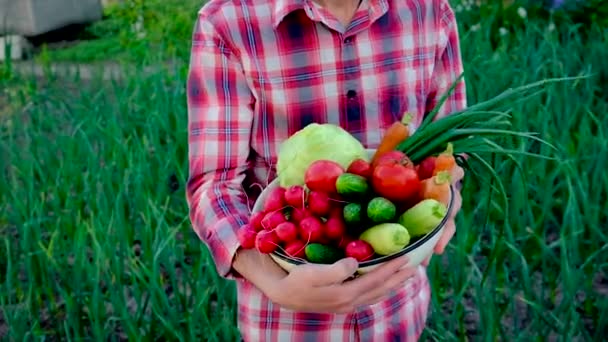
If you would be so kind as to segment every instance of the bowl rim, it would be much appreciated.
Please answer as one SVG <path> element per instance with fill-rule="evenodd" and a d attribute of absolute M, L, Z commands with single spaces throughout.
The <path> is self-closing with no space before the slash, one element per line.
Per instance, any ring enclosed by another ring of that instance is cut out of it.
<path fill-rule="evenodd" d="M 454 184 L 450 184 L 450 200 L 448 204 L 446 214 L 440 223 L 431 231 L 413 243 L 395 253 L 379 257 L 375 259 L 359 262 L 359 268 L 362 268 L 381 264 L 402 256 L 418 248 L 436 235 L 443 228 L 450 217 L 454 202 L 455 191 Z M 279 258 L 284 261 L 294 265 L 299 265 L 308 264 L 310 263 L 299 259 L 293 258 L 279 251 L 275 251 L 270 254 Z"/>

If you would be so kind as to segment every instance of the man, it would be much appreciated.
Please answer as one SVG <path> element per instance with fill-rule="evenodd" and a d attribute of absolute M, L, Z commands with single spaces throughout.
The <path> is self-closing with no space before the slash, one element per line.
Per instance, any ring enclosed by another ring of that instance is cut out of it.
<path fill-rule="evenodd" d="M 255 184 L 265 184 L 273 178 L 278 148 L 287 137 L 311 122 L 328 122 L 342 126 L 369 148 L 376 148 L 385 129 L 407 111 L 416 114 L 411 126 L 414 130 L 462 72 L 457 26 L 453 12 L 447 0 L 241 0 L 210 0 L 199 12 L 194 32 L 188 86 L 190 175 L 187 192 L 193 228 L 211 251 L 218 273 L 223 277 L 236 280 L 238 296 L 238 324 L 245 341 L 410 341 L 419 338 L 425 324 L 430 298 L 430 290 L 424 267 L 402 268 L 404 261 L 395 260 L 356 280 L 343 282 L 355 272 L 357 262 L 349 258 L 328 266 L 304 265 L 287 274 L 268 257 L 253 250 L 240 249 L 235 232 L 249 220 L 249 207 L 255 199 Z M 439 113 L 439 117 L 463 108 L 466 103 L 464 85 L 461 81 Z M 435 251 L 441 254 L 454 232 L 454 223 L 451 219 Z M 459 194 L 454 213 L 460 209 Z"/>

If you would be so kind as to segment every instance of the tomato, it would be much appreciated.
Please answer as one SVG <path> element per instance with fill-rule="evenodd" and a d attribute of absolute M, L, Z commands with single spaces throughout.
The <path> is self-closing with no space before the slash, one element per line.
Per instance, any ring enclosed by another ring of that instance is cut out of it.
<path fill-rule="evenodd" d="M 374 162 L 373 167 L 377 167 L 381 165 L 394 164 L 399 164 L 407 167 L 414 168 L 414 164 L 413 163 L 406 154 L 402 152 L 397 150 L 393 150 L 382 155 Z"/>
<path fill-rule="evenodd" d="M 359 158 L 359 159 L 354 160 L 349 166 L 346 171 L 346 172 L 358 175 L 363 177 L 367 179 L 372 176 L 372 171 L 371 164 L 368 162 L 364 160 Z"/>
<path fill-rule="evenodd" d="M 330 194 L 336 193 L 336 180 L 341 174 L 345 172 L 344 168 L 339 164 L 333 161 L 327 160 L 315 160 L 308 168 L 305 173 L 305 184 L 308 189 L 325 193 Z"/>
<path fill-rule="evenodd" d="M 408 167 L 398 164 L 387 164 L 383 165 L 379 165 L 374 169 L 371 182 L 374 191 L 381 196 L 393 202 L 403 202 L 418 194 L 421 187 L 421 183 L 414 168 Z"/>

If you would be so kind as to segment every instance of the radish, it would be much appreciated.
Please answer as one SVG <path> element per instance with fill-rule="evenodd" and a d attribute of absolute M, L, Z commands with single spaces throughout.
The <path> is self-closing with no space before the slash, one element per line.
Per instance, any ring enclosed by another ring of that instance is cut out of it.
<path fill-rule="evenodd" d="M 323 228 L 323 224 L 320 219 L 314 216 L 310 216 L 303 219 L 302 220 L 299 225 L 300 227 L 300 236 L 303 241 L 310 242 L 321 242 L 324 235 Z"/>
<path fill-rule="evenodd" d="M 295 223 L 299 224 L 301 220 L 305 218 L 314 215 L 308 209 L 304 208 L 297 208 L 292 211 L 291 216 L 291 221 Z"/>
<path fill-rule="evenodd" d="M 255 242 L 255 246 L 258 251 L 264 254 L 268 254 L 273 252 L 277 249 L 280 242 L 279 238 L 274 231 L 263 230 L 258 233 L 257 234 Z"/>
<path fill-rule="evenodd" d="M 284 197 L 285 203 L 295 208 L 303 208 L 305 200 L 305 190 L 303 186 L 297 185 L 293 185 L 295 186 L 291 186 L 285 190 Z"/>
<path fill-rule="evenodd" d="M 336 193 L 336 180 L 345 170 L 339 163 L 329 160 L 317 160 L 312 162 L 305 172 L 304 178 L 306 187 L 312 191 L 317 191 L 329 193 Z"/>
<path fill-rule="evenodd" d="M 338 247 L 342 249 L 345 249 L 348 244 L 356 239 L 349 235 L 343 235 L 340 240 Z"/>
<path fill-rule="evenodd" d="M 237 232 L 237 236 L 239 241 L 241 245 L 244 249 L 251 249 L 255 247 L 255 243 L 257 235 L 257 231 L 249 224 L 244 224 Z"/>
<path fill-rule="evenodd" d="M 356 240 L 347 244 L 345 248 L 345 253 L 347 257 L 352 257 L 360 261 L 364 261 L 369 259 L 375 254 L 374 250 L 370 244 L 365 241 L 361 240 Z"/>
<path fill-rule="evenodd" d="M 256 212 L 251 215 L 249 223 L 253 229 L 257 232 L 263 229 L 262 224 L 262 220 L 266 214 L 265 212 L 261 211 L 257 212 Z"/>
<path fill-rule="evenodd" d="M 264 217 L 261 222 L 261 224 L 265 230 L 272 230 L 276 228 L 280 223 L 287 221 L 282 211 L 278 211 L 268 212 Z"/>
<path fill-rule="evenodd" d="M 327 193 L 322 192 L 318 191 L 311 191 L 308 196 L 308 209 L 314 214 L 320 217 L 328 215 L 332 209 L 331 202 L 330 198 Z"/>
<path fill-rule="evenodd" d="M 434 156 L 429 156 L 420 162 L 420 163 L 416 168 L 418 175 L 421 180 L 427 179 L 433 176 L 433 174 L 435 167 L 435 162 L 437 158 Z"/>
<path fill-rule="evenodd" d="M 285 207 L 286 204 L 284 198 L 285 188 L 281 187 L 277 187 L 271 190 L 270 190 L 265 201 L 264 202 L 263 211 L 267 212 L 279 210 Z"/>
<path fill-rule="evenodd" d="M 325 234 L 328 238 L 333 240 L 337 240 L 341 239 L 344 235 L 346 231 L 346 227 L 345 223 L 340 216 L 335 216 L 331 215 L 325 223 Z"/>
<path fill-rule="evenodd" d="M 286 245 L 284 249 L 286 254 L 291 257 L 302 258 L 306 257 L 305 256 L 305 248 L 306 244 L 303 241 L 299 240 L 295 240 L 290 242 Z"/>
<path fill-rule="evenodd" d="M 298 231 L 297 227 L 294 223 L 287 221 L 283 222 L 276 226 L 275 231 L 275 232 L 279 238 L 281 240 L 285 242 L 290 242 L 296 240 L 298 237 Z"/>

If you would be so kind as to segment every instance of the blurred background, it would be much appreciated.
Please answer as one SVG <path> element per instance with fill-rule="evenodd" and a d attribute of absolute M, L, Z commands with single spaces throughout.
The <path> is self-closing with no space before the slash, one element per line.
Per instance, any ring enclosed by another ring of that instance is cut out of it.
<path fill-rule="evenodd" d="M 187 170 L 185 83 L 193 24 L 202 0 L 0 0 L 0 340 L 137 340 L 144 339 L 236 341 L 234 284 L 217 277 L 206 250 L 189 226 L 184 192 Z M 546 78 L 588 74 L 592 77 L 574 82 L 549 85 L 546 94 L 513 106 L 513 124 L 520 129 L 536 131 L 556 146 L 558 151 L 540 150 L 548 159 L 517 157 L 513 160 L 498 158 L 491 160 L 509 191 L 509 207 L 504 206 L 484 180 L 467 179 L 462 215 L 458 218 L 459 230 L 444 256 L 434 258 L 429 267 L 433 290 L 432 307 L 424 340 L 534 340 L 601 341 L 608 330 L 608 218 L 607 214 L 608 168 L 608 2 L 604 0 L 498 1 L 452 0 L 459 24 L 470 104 L 493 97 L 507 88 Z M 514 150 L 539 152 L 537 144 L 503 141 Z"/>

